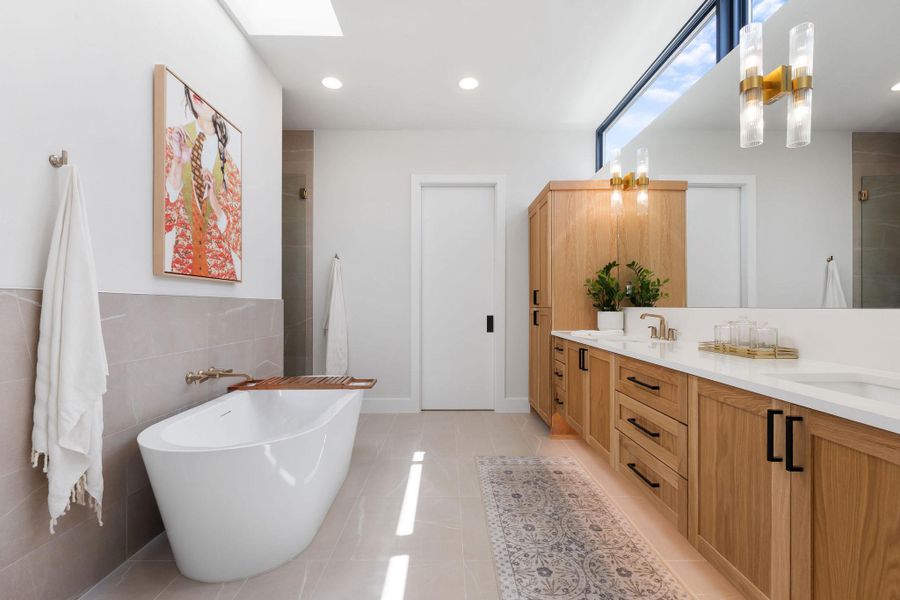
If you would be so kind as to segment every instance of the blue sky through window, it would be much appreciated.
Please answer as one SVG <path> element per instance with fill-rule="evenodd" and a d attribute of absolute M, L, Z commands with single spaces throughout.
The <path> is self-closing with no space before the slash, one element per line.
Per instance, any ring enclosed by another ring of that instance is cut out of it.
<path fill-rule="evenodd" d="M 751 11 L 752 21 L 755 22 L 761 23 L 765 21 L 782 6 L 788 1 L 786 0 L 751 0 Z"/>
<path fill-rule="evenodd" d="M 694 38 L 676 53 L 672 61 L 664 67 L 652 82 L 606 131 L 604 137 L 604 157 L 608 159 L 613 148 L 622 148 L 635 137 L 689 88 L 716 64 L 716 22 L 714 14 L 702 27 Z M 766 3 L 782 3 L 787 0 L 753 0 L 754 5 Z"/>

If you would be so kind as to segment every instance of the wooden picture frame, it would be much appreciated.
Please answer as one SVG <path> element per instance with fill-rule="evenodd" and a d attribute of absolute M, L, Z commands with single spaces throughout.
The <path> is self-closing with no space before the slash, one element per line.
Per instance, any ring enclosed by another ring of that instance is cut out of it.
<path fill-rule="evenodd" d="M 164 65 L 155 65 L 154 70 L 153 106 L 153 271 L 156 276 L 188 277 L 233 283 L 243 281 L 243 244 L 242 132 L 191 86 Z"/>

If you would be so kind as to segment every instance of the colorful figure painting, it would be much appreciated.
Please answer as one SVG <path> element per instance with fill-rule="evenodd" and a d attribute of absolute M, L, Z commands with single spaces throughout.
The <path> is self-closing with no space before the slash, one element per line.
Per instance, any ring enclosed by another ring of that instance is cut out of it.
<path fill-rule="evenodd" d="M 225 118 L 202 96 L 162 65 L 156 65 L 154 75 L 154 272 L 158 275 L 173 275 L 199 277 L 235 282 L 242 280 L 242 208 L 241 131 Z"/>

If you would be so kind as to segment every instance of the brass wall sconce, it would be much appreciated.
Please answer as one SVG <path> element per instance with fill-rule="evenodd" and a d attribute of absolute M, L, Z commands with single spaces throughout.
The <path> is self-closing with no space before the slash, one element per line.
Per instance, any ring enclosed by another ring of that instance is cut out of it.
<path fill-rule="evenodd" d="M 783 97 L 788 98 L 787 131 L 787 148 L 795 148 L 807 145 L 811 142 L 811 109 L 813 82 L 813 62 L 814 28 L 812 23 L 806 22 L 793 27 L 790 32 L 790 65 L 781 65 L 763 76 L 763 40 L 761 23 L 750 23 L 740 30 L 740 143 L 743 148 L 754 147 L 763 143 L 764 133 L 764 123 L 763 106 L 775 103 Z"/>
<path fill-rule="evenodd" d="M 633 189 L 638 190 L 637 201 L 637 215 L 646 215 L 649 211 L 649 153 L 647 148 L 638 148 L 637 153 L 637 161 L 636 172 L 629 172 L 624 175 L 622 174 L 621 149 L 613 149 L 610 165 L 611 211 L 616 217 L 623 213 L 623 199 L 622 192 Z"/>

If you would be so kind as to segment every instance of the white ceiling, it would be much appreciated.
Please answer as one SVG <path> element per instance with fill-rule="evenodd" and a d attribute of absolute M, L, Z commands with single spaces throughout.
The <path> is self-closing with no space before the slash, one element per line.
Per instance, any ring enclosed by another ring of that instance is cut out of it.
<path fill-rule="evenodd" d="M 344 37 L 251 37 L 251 41 L 284 87 L 284 128 L 403 129 L 448 128 L 594 129 L 604 118 L 699 6 L 698 0 L 332 0 Z M 476 91 L 464 92 L 456 84 L 464 76 L 474 76 L 482 83 Z M 330 91 L 320 84 L 322 78 L 329 75 L 341 78 L 344 88 Z"/>

